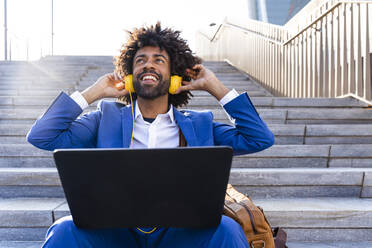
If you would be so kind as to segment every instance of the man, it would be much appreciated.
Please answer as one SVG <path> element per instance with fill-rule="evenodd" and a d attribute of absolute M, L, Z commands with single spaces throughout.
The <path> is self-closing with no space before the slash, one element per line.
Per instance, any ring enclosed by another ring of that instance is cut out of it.
<path fill-rule="evenodd" d="M 71 96 L 61 93 L 41 118 L 37 120 L 27 136 L 28 141 L 41 149 L 52 150 L 59 148 L 80 148 L 95 147 L 99 148 L 128 147 L 138 148 L 149 147 L 177 147 L 182 134 L 188 146 L 228 145 L 232 147 L 235 155 L 260 151 L 271 146 L 274 141 L 273 135 L 258 115 L 247 94 L 238 95 L 235 90 L 229 90 L 216 77 L 214 73 L 200 64 L 201 60 L 193 55 L 185 40 L 179 37 L 179 32 L 168 29 L 161 29 L 160 22 L 158 25 L 134 30 L 130 35 L 128 42 L 124 45 L 116 62 L 116 73 L 104 75 L 95 83 L 81 93 L 75 92 Z M 230 218 L 223 216 L 219 227 L 204 229 L 170 228 L 148 228 L 89 230 L 80 229 L 75 226 L 70 217 L 61 218 L 49 229 L 44 247 L 152 247 L 157 248 L 170 247 L 174 248 L 193 247 L 224 247 L 235 248 L 248 247 L 248 243 L 240 226 Z M 208 92 L 219 101 L 230 116 L 235 119 L 235 126 L 213 122 L 213 115 L 209 112 L 180 111 L 175 108 L 187 104 L 191 95 L 190 90 L 203 90 Z M 131 106 L 113 102 L 101 101 L 96 111 L 78 117 L 87 106 L 97 100 L 108 97 L 116 97 L 128 102 L 132 96 L 122 87 L 120 79 L 129 74 L 133 75 L 134 122 Z M 182 85 L 173 96 L 168 93 L 171 75 L 180 75 L 183 79 Z"/>

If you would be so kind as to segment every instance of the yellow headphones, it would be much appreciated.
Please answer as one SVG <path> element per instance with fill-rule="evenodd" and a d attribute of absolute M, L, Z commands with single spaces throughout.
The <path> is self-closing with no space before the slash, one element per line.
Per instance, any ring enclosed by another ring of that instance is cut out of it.
<path fill-rule="evenodd" d="M 169 91 L 170 94 L 175 94 L 177 90 L 182 84 L 182 77 L 175 75 L 174 75 L 172 76 L 171 77 Z M 130 74 L 124 77 L 124 79 L 125 89 L 129 91 L 131 93 L 135 92 L 133 85 L 133 76 L 134 75 Z"/>

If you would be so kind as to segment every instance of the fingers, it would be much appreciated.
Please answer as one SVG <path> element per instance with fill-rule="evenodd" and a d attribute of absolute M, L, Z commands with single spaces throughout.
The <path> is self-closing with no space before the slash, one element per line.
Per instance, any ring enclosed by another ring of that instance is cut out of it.
<path fill-rule="evenodd" d="M 195 80 L 198 78 L 199 73 L 203 70 L 204 70 L 204 66 L 200 64 L 199 64 L 192 66 L 192 69 L 186 69 L 186 72 L 187 76 L 191 77 L 194 81 Z"/>
<path fill-rule="evenodd" d="M 108 73 L 110 74 L 106 74 L 107 79 L 110 81 L 115 81 L 114 76 L 112 73 Z"/>
<path fill-rule="evenodd" d="M 204 66 L 201 64 L 197 64 L 193 66 L 193 69 L 196 70 L 200 70 L 204 69 Z"/>
<path fill-rule="evenodd" d="M 119 74 L 115 72 L 113 72 L 115 80 L 120 80 L 121 82 L 122 79 L 120 75 L 121 74 Z"/>
<path fill-rule="evenodd" d="M 122 82 L 117 83 L 115 84 L 115 88 L 120 91 L 124 89 L 125 88 L 125 84 Z"/>
<path fill-rule="evenodd" d="M 109 81 L 113 82 L 113 87 L 120 92 L 116 93 L 117 97 L 125 95 L 129 93 L 126 89 L 125 91 L 125 86 L 124 82 L 122 82 L 120 75 L 115 72 L 107 74 L 106 75 Z"/>
<path fill-rule="evenodd" d="M 194 80 L 197 78 L 198 74 L 196 71 L 190 69 L 186 69 L 186 72 L 187 76 L 188 76 Z"/>
<path fill-rule="evenodd" d="M 182 93 L 180 92 L 191 90 L 191 87 L 189 86 L 181 86 L 177 89 L 176 94 Z"/>
<path fill-rule="evenodd" d="M 128 94 L 130 92 L 125 89 L 125 83 L 123 82 L 121 77 L 119 73 L 113 72 L 114 73 L 110 73 L 110 77 L 115 83 L 115 87 L 119 92 L 117 97 L 123 96 Z"/>
<path fill-rule="evenodd" d="M 121 79 L 120 75 L 114 72 L 113 73 L 109 73 L 105 75 L 109 81 L 115 81 L 113 82 L 120 81 L 121 81 Z"/>
<path fill-rule="evenodd" d="M 194 84 L 193 86 L 192 82 L 186 81 L 182 81 L 182 86 L 181 86 L 177 89 L 176 94 L 181 93 L 182 91 L 193 90 L 194 88 Z"/>

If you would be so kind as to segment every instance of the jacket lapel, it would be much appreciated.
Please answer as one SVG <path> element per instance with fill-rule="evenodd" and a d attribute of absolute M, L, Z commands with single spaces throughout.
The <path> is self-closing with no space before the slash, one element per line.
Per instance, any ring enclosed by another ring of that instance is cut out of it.
<path fill-rule="evenodd" d="M 190 146 L 198 146 L 197 140 L 194 128 L 191 120 L 189 116 L 188 118 L 189 113 L 186 111 L 183 113 L 174 108 L 174 116 L 177 123 L 187 142 L 187 145 Z"/>
<path fill-rule="evenodd" d="M 186 111 L 183 113 L 174 108 L 174 116 L 177 123 L 187 142 L 187 146 L 198 146 L 198 144 L 194 128 L 191 120 L 188 116 L 189 113 Z M 132 132 L 133 124 L 132 111 L 130 106 L 126 106 L 121 109 L 122 128 L 123 138 L 123 148 L 129 148 L 130 146 Z M 135 110 L 135 101 L 134 104 L 134 112 Z"/>
<path fill-rule="evenodd" d="M 130 104 L 129 106 L 123 107 L 121 110 L 122 127 L 123 139 L 123 147 L 125 148 L 129 148 L 130 146 L 132 131 L 133 127 L 133 123 L 132 110 Z M 135 110 L 135 104 L 134 107 L 134 112 Z"/>

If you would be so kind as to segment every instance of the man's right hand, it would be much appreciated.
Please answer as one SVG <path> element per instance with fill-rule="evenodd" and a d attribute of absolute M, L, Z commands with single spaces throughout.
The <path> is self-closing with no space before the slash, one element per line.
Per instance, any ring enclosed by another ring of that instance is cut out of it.
<path fill-rule="evenodd" d="M 130 92 L 124 89 L 124 84 L 117 73 L 110 73 L 104 75 L 97 80 L 94 84 L 83 91 L 82 94 L 86 101 L 90 104 L 97 100 L 104 98 L 115 98 L 126 95 Z"/>

